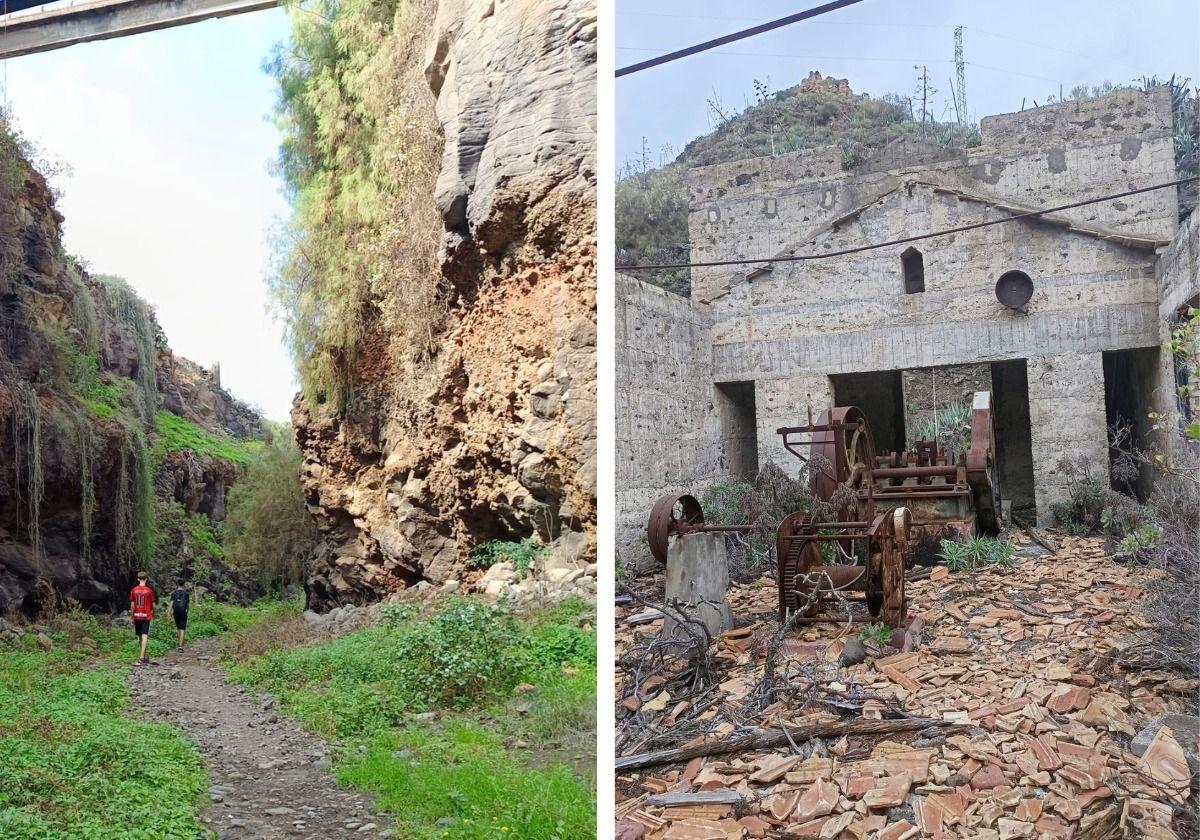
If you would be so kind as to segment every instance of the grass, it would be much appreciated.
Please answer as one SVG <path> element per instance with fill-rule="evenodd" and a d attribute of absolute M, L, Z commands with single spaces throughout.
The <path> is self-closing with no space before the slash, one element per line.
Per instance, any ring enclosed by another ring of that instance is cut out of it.
<path fill-rule="evenodd" d="M 160 410 L 154 415 L 157 435 L 153 448 L 154 460 L 159 463 L 169 453 L 188 450 L 197 454 L 220 457 L 243 466 L 248 465 L 257 451 L 262 448 L 263 442 L 255 440 L 242 440 L 229 435 L 217 436 L 209 433 L 187 420 L 168 411 Z"/>
<path fill-rule="evenodd" d="M 199 754 L 178 729 L 126 716 L 129 695 L 126 680 L 129 664 L 137 656 L 137 643 L 131 630 L 113 628 L 84 613 L 70 613 L 52 622 L 52 650 L 38 650 L 32 635 L 0 652 L 0 837 L 10 840 L 180 840 L 206 836 L 197 814 L 206 803 L 207 778 Z M 291 603 L 262 603 L 251 609 L 204 601 L 192 605 L 189 640 L 245 627 L 267 616 L 296 609 Z M 149 652 L 159 656 L 175 644 L 173 623 L 161 617 L 152 622 Z"/>
<path fill-rule="evenodd" d="M 475 838 L 479 837 L 582 838 L 595 837 L 594 793 L 584 786 L 567 764 L 557 763 L 544 768 L 531 767 L 510 752 L 506 757 L 503 739 L 470 720 L 453 720 L 436 727 L 412 725 L 381 733 L 369 741 L 365 752 L 351 758 L 339 768 L 339 780 L 377 792 L 377 805 L 395 814 L 397 823 L 407 827 L 413 838 Z"/>
<path fill-rule="evenodd" d="M 86 626 L 87 637 L 98 643 L 102 659 L 91 662 L 88 648 L 67 648 L 67 633 L 54 633 L 55 649 L 46 652 L 29 646 L 0 656 L 0 837 L 45 840 L 73 838 L 194 838 L 202 834 L 197 815 L 207 783 L 200 756 L 181 733 L 168 726 L 125 717 L 128 694 L 122 657 L 132 660 L 132 635 L 102 628 L 91 621 Z"/>
<path fill-rule="evenodd" d="M 258 638 L 266 623 L 243 635 L 256 637 L 229 666 L 233 678 L 250 687 L 279 695 L 282 710 L 298 717 L 305 727 L 337 743 L 336 770 L 341 782 L 375 792 L 378 804 L 413 838 L 521 837 L 571 840 L 596 836 L 594 759 L 596 652 L 589 607 L 581 602 L 567 603 L 537 616 L 515 618 L 473 599 L 451 598 L 423 613 L 415 607 L 391 610 L 384 624 L 331 640 L 270 649 Z M 422 650 L 441 644 L 440 662 L 425 661 Z M 295 638 L 287 622 L 277 628 L 282 638 Z M 461 686 L 461 695 L 448 696 L 442 684 Z M 229 649 L 239 649 L 236 633 Z"/>

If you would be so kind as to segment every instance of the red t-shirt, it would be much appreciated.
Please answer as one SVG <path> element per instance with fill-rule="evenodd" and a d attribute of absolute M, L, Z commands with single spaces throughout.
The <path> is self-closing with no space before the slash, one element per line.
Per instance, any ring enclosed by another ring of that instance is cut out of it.
<path fill-rule="evenodd" d="M 150 620 L 153 616 L 153 607 L 156 602 L 156 595 L 150 587 L 143 585 L 137 585 L 130 592 L 131 615 L 134 620 Z"/>

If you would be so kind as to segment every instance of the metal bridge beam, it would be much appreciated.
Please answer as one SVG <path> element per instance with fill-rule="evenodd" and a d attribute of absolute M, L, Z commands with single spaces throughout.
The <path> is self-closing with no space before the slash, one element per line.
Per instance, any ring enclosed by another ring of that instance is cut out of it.
<path fill-rule="evenodd" d="M 89 41 L 118 37 L 192 23 L 208 19 L 267 9 L 279 5 L 279 0 L 94 0 L 71 5 L 43 7 L 42 11 L 0 16 L 0 59 L 47 51 Z"/>

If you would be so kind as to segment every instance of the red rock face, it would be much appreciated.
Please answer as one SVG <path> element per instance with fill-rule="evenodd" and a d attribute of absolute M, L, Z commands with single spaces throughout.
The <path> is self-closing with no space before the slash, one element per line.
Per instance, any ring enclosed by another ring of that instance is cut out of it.
<path fill-rule="evenodd" d="M 352 381 L 350 406 L 341 416 L 297 402 L 292 419 L 304 458 L 303 478 L 309 505 L 324 536 L 324 550 L 309 569 L 309 607 L 320 610 L 337 603 L 371 601 L 422 579 L 442 581 L 464 577 L 470 548 L 489 539 L 519 540 L 531 536 L 552 547 L 552 564 L 564 569 L 582 568 L 595 561 L 595 328 L 594 15 L 588 3 L 572 0 L 499 4 L 485 26 L 457 0 L 443 0 L 430 33 L 434 48 L 427 74 L 446 140 L 435 196 L 444 226 L 440 276 L 429 281 L 454 291 L 457 300 L 427 359 L 402 375 L 390 368 L 387 330 L 380 321 L 368 325 L 366 345 Z"/>

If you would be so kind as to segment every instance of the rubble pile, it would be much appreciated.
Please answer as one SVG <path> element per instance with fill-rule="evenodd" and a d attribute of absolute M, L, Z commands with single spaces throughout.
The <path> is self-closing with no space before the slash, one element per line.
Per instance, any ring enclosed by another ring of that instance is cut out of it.
<path fill-rule="evenodd" d="M 928 718 L 942 723 L 922 731 L 806 739 L 774 749 L 707 754 L 684 763 L 662 764 L 618 775 L 617 836 L 626 840 L 731 840 L 766 837 L 884 840 L 916 838 L 1176 838 L 1180 812 L 1192 809 L 1200 723 L 1189 715 L 1198 684 L 1168 672 L 1126 671 L 1121 668 L 1129 638 L 1144 627 L 1134 608 L 1142 592 L 1140 575 L 1106 557 L 1101 540 L 1060 536 L 1054 553 L 1023 544 L 1017 568 L 953 575 L 944 567 L 909 575 L 909 614 L 924 621 L 921 643 L 909 652 L 865 642 L 866 660 L 852 665 L 842 651 L 862 625 L 820 624 L 792 628 L 778 651 L 777 671 L 808 690 L 779 692 L 762 705 L 765 655 L 778 631 L 775 582 L 767 578 L 730 589 L 729 597 L 742 626 L 721 636 L 711 648 L 718 684 L 695 692 L 665 674 L 626 683 L 618 714 L 636 737 L 618 737 L 618 753 L 627 756 L 667 745 L 683 721 L 677 746 L 829 721 Z M 617 609 L 618 658 L 662 623 L 640 605 Z"/>

